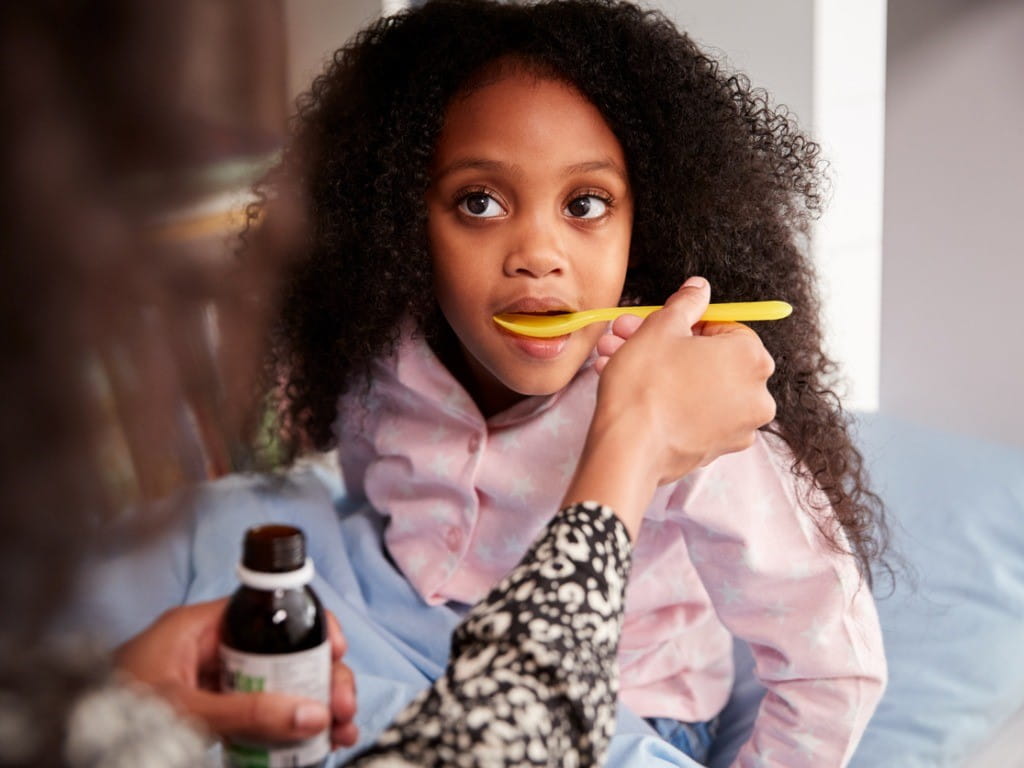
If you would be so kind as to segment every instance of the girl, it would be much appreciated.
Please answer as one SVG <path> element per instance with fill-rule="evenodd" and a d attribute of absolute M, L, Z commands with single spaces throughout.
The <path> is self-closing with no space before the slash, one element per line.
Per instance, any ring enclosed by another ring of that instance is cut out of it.
<path fill-rule="evenodd" d="M 880 550 L 881 514 L 828 383 L 834 365 L 823 355 L 811 266 L 799 245 L 819 205 L 817 148 L 741 77 L 729 77 L 661 15 L 616 2 L 560 2 L 525 6 L 445 0 L 376 23 L 338 54 L 302 101 L 283 169 L 299 176 L 312 214 L 311 233 L 281 309 L 270 376 L 283 381 L 283 428 L 292 450 L 338 446 L 347 489 L 389 519 L 385 546 L 415 589 L 431 604 L 475 603 L 517 562 L 570 482 L 592 414 L 597 382 L 591 352 L 603 329 L 594 326 L 554 340 L 532 340 L 505 333 L 490 318 L 500 312 L 560 312 L 619 304 L 660 303 L 687 275 L 706 275 L 720 300 L 785 299 L 796 307 L 791 319 L 759 329 L 778 366 L 772 385 L 778 419 L 749 446 L 656 491 L 637 540 L 620 654 L 621 699 L 681 749 L 703 760 L 733 679 L 730 633 L 749 642 L 768 693 L 738 764 L 845 765 L 882 692 L 886 669 L 870 590 L 861 582 Z"/>

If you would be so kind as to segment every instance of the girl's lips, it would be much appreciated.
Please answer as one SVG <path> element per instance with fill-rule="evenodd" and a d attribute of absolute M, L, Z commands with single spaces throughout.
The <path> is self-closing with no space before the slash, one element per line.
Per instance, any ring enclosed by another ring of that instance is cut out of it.
<path fill-rule="evenodd" d="M 575 311 L 568 302 L 559 297 L 523 297 L 501 308 L 496 314 L 557 314 Z"/>
<path fill-rule="evenodd" d="M 558 356 L 566 347 L 571 334 L 547 338 L 537 338 L 520 335 L 503 328 L 498 327 L 499 331 L 505 335 L 518 349 L 533 358 L 545 360 L 552 359 Z"/>

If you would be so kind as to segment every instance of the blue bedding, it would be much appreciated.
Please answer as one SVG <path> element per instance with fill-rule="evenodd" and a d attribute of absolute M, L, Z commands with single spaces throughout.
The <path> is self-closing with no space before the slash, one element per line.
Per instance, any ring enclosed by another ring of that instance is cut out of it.
<path fill-rule="evenodd" d="M 894 544 L 916 575 L 916 586 L 901 575 L 894 595 L 878 602 L 890 665 L 890 686 L 852 764 L 859 767 L 899 766 L 903 768 L 959 765 L 1001 721 L 1024 704 L 1024 486 L 1024 453 L 875 417 L 860 421 L 860 440 L 895 523 Z M 101 630 L 112 643 L 132 635 L 169 606 L 219 597 L 236 588 L 234 566 L 245 528 L 267 521 L 292 522 L 306 530 L 317 573 L 313 587 L 341 622 L 350 645 L 346 660 L 358 674 L 358 718 L 364 747 L 418 691 L 438 675 L 447 659 L 449 636 L 459 617 L 451 609 L 426 607 L 382 552 L 380 524 L 363 510 L 349 506 L 335 483 L 311 470 L 277 481 L 231 476 L 198 491 L 195 516 L 148 549 L 97 564 L 84 584 L 68 622 Z M 762 693 L 744 646 L 735 649 L 739 674 L 709 766 L 727 767 L 749 731 Z M 658 738 L 641 719 L 622 707 L 609 761 L 612 766 L 696 766 L 694 762 Z"/>
<path fill-rule="evenodd" d="M 343 499 L 333 501 L 328 488 L 317 474 L 304 471 L 283 482 L 236 476 L 212 484 L 198 492 L 195 519 L 147 551 L 96 566 L 68 622 L 102 628 L 108 642 L 117 642 L 140 630 L 167 607 L 184 602 L 197 602 L 222 596 L 236 589 L 235 563 L 245 528 L 269 521 L 297 524 L 307 532 L 309 554 L 318 568 L 313 586 L 327 608 L 338 616 L 349 644 L 345 660 L 357 673 L 358 719 L 362 740 L 352 750 L 364 748 L 422 688 L 440 674 L 448 658 L 450 634 L 460 617 L 447 607 L 427 607 L 382 552 L 380 522 L 363 510 L 347 508 Z M 609 764 L 627 766 L 693 766 L 698 765 L 656 736 L 644 721 L 621 708 Z"/>

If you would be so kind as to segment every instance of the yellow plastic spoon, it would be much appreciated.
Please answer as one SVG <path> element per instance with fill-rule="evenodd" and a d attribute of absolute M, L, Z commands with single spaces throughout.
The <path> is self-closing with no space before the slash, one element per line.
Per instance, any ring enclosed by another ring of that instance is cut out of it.
<path fill-rule="evenodd" d="M 632 314 L 643 318 L 663 307 L 660 306 L 630 306 L 587 310 L 578 312 L 552 315 L 516 314 L 495 315 L 493 319 L 498 325 L 519 335 L 541 338 L 549 338 L 567 334 L 593 323 L 612 320 L 624 314 Z M 712 303 L 702 317 L 701 321 L 718 322 L 739 322 L 779 320 L 792 314 L 792 305 L 782 301 L 758 301 L 754 302 Z"/>

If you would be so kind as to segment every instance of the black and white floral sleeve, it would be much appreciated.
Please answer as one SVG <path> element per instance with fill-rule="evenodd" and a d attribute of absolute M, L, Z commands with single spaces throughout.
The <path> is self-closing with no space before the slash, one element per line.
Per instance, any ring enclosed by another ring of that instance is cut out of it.
<path fill-rule="evenodd" d="M 624 596 L 632 552 L 628 533 L 610 508 L 585 501 L 559 511 L 516 568 L 471 611 L 453 634 L 451 659 L 445 674 L 401 713 L 373 747 L 354 761 L 355 766 L 590 766 L 601 765 L 613 732 L 618 681 L 616 657 L 622 622 Z"/>

